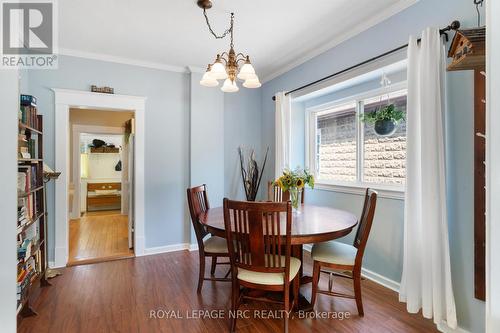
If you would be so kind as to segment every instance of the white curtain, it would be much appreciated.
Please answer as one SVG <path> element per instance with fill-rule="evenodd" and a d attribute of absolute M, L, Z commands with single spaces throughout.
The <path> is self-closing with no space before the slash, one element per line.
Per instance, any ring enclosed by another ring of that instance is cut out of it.
<path fill-rule="evenodd" d="M 438 30 L 433 28 L 427 28 L 422 34 L 420 46 L 414 36 L 410 37 L 408 55 L 407 153 L 407 170 L 405 204 L 404 239 L 404 258 L 402 279 L 399 296 L 400 300 L 407 303 L 407 310 L 411 313 L 417 313 L 421 308 L 424 317 L 433 319 L 437 325 L 445 324 L 452 328 L 457 326 L 455 303 L 452 287 L 450 264 L 446 199 L 444 128 L 445 100 L 445 49 Z"/>
<path fill-rule="evenodd" d="M 289 167 L 290 162 L 291 136 L 291 98 L 283 92 L 276 93 L 276 101 L 275 124 L 276 127 L 275 132 L 275 178 L 281 176 L 284 169 Z"/>

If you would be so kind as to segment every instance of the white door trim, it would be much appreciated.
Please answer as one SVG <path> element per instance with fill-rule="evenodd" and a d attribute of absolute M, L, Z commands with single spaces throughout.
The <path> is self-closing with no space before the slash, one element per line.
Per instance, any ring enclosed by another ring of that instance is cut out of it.
<path fill-rule="evenodd" d="M 486 322 L 485 327 L 487 333 L 500 332 L 500 245 L 499 241 L 500 237 L 500 195 L 500 154 L 498 150 L 500 143 L 500 97 L 497 92 L 500 86 L 500 18 L 498 14 L 500 10 L 500 1 L 486 1 L 486 23 L 487 31 L 486 54 L 486 85 L 486 133 L 487 137 L 486 142 L 486 307 Z"/>
<path fill-rule="evenodd" d="M 134 240 L 136 257 L 144 255 L 145 237 L 144 232 L 145 216 L 144 209 L 145 185 L 144 164 L 145 142 L 145 111 L 146 97 L 108 94 L 95 93 L 84 91 L 61 89 L 52 89 L 55 96 L 55 168 L 61 175 L 55 185 L 55 250 L 54 267 L 65 267 L 68 260 L 68 223 L 69 219 L 68 208 L 69 162 L 69 136 L 70 132 L 69 123 L 69 107 L 80 107 L 94 109 L 104 109 L 108 111 L 131 111 L 135 113 L 136 134 L 135 136 L 136 144 L 135 193 L 135 235 Z"/>
<path fill-rule="evenodd" d="M 80 217 L 81 209 L 81 165 L 79 160 L 80 156 L 80 136 L 82 133 L 101 134 L 124 134 L 124 128 L 118 127 L 99 126 L 74 124 L 72 127 L 72 138 L 73 146 L 72 148 L 73 154 L 72 158 L 73 162 L 73 181 L 74 189 L 73 202 L 70 219 L 76 219 Z"/>

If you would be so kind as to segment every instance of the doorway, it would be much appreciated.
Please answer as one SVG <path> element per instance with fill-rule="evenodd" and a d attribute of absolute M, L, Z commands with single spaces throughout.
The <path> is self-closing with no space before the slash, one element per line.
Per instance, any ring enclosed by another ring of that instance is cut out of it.
<path fill-rule="evenodd" d="M 70 147 L 70 181 L 68 187 L 68 228 L 69 232 L 68 243 L 68 266 L 112 260 L 126 258 L 134 256 L 134 238 L 132 186 L 134 178 L 133 137 L 134 114 L 129 111 L 88 110 L 75 107 L 69 109 Z"/>
<path fill-rule="evenodd" d="M 69 114 L 70 108 L 79 108 L 85 110 L 110 111 L 114 112 L 127 111 L 134 113 L 134 134 L 133 138 L 134 144 L 134 161 L 133 178 L 134 182 L 129 190 L 132 194 L 134 202 L 133 211 L 128 214 L 133 217 L 133 245 L 135 256 L 145 255 L 145 223 L 144 219 L 145 185 L 144 163 L 145 147 L 145 119 L 146 97 L 126 95 L 96 93 L 78 90 L 59 89 L 53 88 L 54 96 L 55 120 L 55 169 L 62 174 L 55 183 L 55 209 L 53 218 L 55 223 L 55 234 L 54 243 L 49 242 L 49 251 L 53 250 L 53 257 L 49 255 L 49 268 L 65 267 L 68 263 L 69 253 L 69 197 L 70 171 L 70 131 Z"/>

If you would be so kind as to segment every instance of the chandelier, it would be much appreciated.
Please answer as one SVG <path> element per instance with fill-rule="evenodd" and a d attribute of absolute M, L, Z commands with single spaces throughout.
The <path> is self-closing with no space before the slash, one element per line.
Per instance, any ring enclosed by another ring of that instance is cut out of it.
<path fill-rule="evenodd" d="M 210 32 L 216 39 L 222 39 L 229 35 L 230 37 L 230 50 L 217 55 L 214 62 L 208 65 L 207 69 L 202 78 L 200 84 L 207 87 L 214 87 L 219 85 L 218 80 L 224 80 L 221 90 L 224 92 L 237 92 L 239 89 L 237 83 L 237 79 L 244 81 L 242 85 L 247 88 L 260 88 L 261 84 L 250 61 L 249 56 L 241 53 L 236 54 L 234 50 L 233 28 L 234 26 L 234 13 L 231 13 L 230 22 L 230 26 L 222 35 L 217 35 L 211 27 L 206 11 L 212 7 L 212 2 L 209 0 L 197 0 L 198 7 L 202 7 L 207 26 Z"/>

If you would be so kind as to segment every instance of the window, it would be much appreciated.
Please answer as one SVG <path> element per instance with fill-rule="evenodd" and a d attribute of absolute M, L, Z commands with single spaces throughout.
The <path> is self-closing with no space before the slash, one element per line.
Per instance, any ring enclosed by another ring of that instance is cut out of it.
<path fill-rule="evenodd" d="M 373 125 L 362 122 L 360 116 L 364 113 L 373 112 L 390 103 L 394 103 L 396 107 L 406 112 L 406 98 L 407 92 L 400 84 L 398 88 L 385 88 L 372 92 L 331 103 L 326 106 L 309 110 L 308 139 L 308 147 L 310 152 L 308 160 L 310 169 L 315 173 L 317 183 L 359 187 L 368 186 L 398 190 L 402 190 L 405 182 L 406 172 L 406 121 L 400 121 L 394 134 L 386 137 L 379 136 L 374 132 Z"/>

